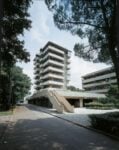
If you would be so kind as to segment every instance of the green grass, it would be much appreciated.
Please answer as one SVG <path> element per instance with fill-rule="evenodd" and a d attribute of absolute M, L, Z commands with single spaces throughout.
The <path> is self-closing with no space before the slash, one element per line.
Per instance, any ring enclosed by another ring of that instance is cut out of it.
<path fill-rule="evenodd" d="M 13 111 L 11 110 L 7 111 L 0 111 L 0 116 L 5 116 L 14 114 L 13 113 Z"/>

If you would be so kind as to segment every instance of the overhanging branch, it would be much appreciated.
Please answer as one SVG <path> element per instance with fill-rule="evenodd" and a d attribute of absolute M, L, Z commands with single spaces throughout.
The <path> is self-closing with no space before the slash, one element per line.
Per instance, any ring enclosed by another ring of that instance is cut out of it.
<path fill-rule="evenodd" d="M 105 28 L 103 27 L 89 23 L 85 22 L 75 21 L 56 21 L 62 24 L 68 24 L 69 22 L 69 24 L 82 25 L 87 25 L 98 28 L 103 29 Z"/>

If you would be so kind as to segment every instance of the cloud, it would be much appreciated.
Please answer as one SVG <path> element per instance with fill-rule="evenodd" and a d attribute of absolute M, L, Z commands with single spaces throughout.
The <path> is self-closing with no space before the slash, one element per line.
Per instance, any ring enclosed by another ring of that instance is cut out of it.
<path fill-rule="evenodd" d="M 71 66 L 70 64 L 71 72 L 70 70 L 71 74 L 71 78 L 69 79 L 71 79 L 69 84 L 72 85 L 73 85 L 79 88 L 82 88 L 82 82 L 81 77 L 86 74 L 89 73 L 102 69 L 107 67 L 107 65 L 103 63 L 99 63 L 95 64 L 91 62 L 85 61 L 84 60 L 80 58 L 75 56 L 73 52 L 71 58 Z"/>

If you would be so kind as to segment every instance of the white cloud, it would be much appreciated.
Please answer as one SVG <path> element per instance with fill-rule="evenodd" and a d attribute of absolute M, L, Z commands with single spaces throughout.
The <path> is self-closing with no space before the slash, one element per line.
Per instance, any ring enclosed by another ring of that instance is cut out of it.
<path fill-rule="evenodd" d="M 73 85 L 79 88 L 82 88 L 82 84 L 81 77 L 86 74 L 92 72 L 99 70 L 103 68 L 105 68 L 108 66 L 103 63 L 99 63 L 95 64 L 91 62 L 84 61 L 84 60 L 80 58 L 75 56 L 73 52 L 71 58 L 71 59 L 71 66 L 70 64 L 71 68 L 71 76 L 70 80 L 71 79 L 69 84 L 72 85 Z"/>

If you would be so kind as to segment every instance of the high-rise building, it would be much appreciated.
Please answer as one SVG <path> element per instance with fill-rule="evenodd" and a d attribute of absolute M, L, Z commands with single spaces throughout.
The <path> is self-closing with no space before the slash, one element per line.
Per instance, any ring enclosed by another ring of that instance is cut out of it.
<path fill-rule="evenodd" d="M 34 60 L 34 66 L 35 73 L 34 71 L 35 76 L 35 80 L 36 90 L 51 88 L 56 89 L 66 89 L 69 81 L 69 77 L 70 75 L 69 71 L 70 67 L 69 68 L 70 60 L 71 51 L 67 50 L 67 49 L 60 46 L 52 42 L 48 42 L 42 49 L 41 48 L 39 54 L 36 54 L 36 56 Z"/>
<path fill-rule="evenodd" d="M 117 85 L 116 73 L 115 72 L 113 67 L 109 67 L 105 69 L 104 69 L 91 73 L 87 74 L 83 76 L 82 77 L 82 83 L 83 89 L 85 89 L 87 91 L 97 93 L 107 93 L 108 90 L 111 85 Z"/>

